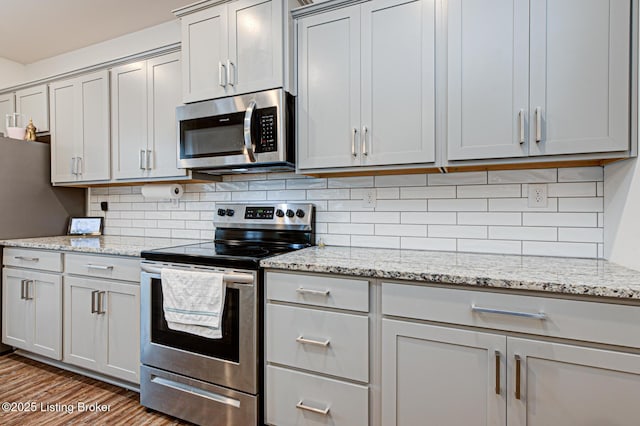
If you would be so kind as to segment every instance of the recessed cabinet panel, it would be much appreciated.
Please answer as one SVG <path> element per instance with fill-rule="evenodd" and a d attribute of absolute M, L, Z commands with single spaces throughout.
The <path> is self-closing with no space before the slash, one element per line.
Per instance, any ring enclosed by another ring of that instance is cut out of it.
<path fill-rule="evenodd" d="M 7 114 L 11 114 L 15 112 L 15 97 L 14 93 L 4 94 L 0 95 L 0 134 L 5 135 L 6 131 L 5 124 L 5 118 Z"/>
<path fill-rule="evenodd" d="M 29 347 L 28 325 L 29 307 L 28 302 L 24 298 L 24 286 L 23 282 L 24 278 L 20 271 L 5 268 L 3 269 L 2 290 L 2 342 L 6 344 L 25 349 Z"/>
<path fill-rule="evenodd" d="M 26 121 L 25 126 L 31 118 L 38 132 L 49 132 L 49 110 L 48 89 L 46 84 L 38 86 L 16 91 L 16 112 L 24 114 Z"/>
<path fill-rule="evenodd" d="M 99 341 L 102 337 L 99 333 L 99 324 L 96 318 L 95 307 L 96 309 L 95 295 L 100 288 L 90 282 L 80 278 L 64 277 L 64 284 L 64 358 L 64 362 L 95 370 L 99 368 Z"/>
<path fill-rule="evenodd" d="M 301 20 L 299 24 L 299 49 L 298 146 L 298 167 L 305 168 L 340 167 L 358 164 L 360 160 L 358 156 L 360 133 L 360 6 L 354 6 Z"/>
<path fill-rule="evenodd" d="M 31 286 L 32 293 L 29 296 L 33 305 L 33 346 L 32 351 L 38 353 L 50 356 L 57 359 L 61 359 L 62 355 L 62 346 L 61 342 L 62 326 L 62 314 L 61 310 L 62 302 L 62 284 L 59 276 L 52 276 L 48 279 L 43 279 L 33 280 Z"/>
<path fill-rule="evenodd" d="M 372 165 L 422 163 L 434 161 L 435 133 L 435 29 L 436 9 L 434 0 L 419 0 L 400 2 L 396 0 L 378 0 L 362 4 L 362 110 L 361 149 L 363 164 Z"/>
<path fill-rule="evenodd" d="M 554 1 L 531 1 L 531 108 L 529 115 L 532 125 L 530 129 L 530 155 L 541 155 L 615 151 L 627 150 L 629 145 L 628 123 L 629 81 L 629 0 L 552 0 Z"/>
<path fill-rule="evenodd" d="M 227 6 L 223 4 L 182 18 L 183 68 L 183 102 L 191 102 L 216 97 L 225 96 L 226 73 L 225 62 L 228 55 Z"/>
<path fill-rule="evenodd" d="M 109 163 L 110 146 L 109 133 L 109 94 L 108 71 L 104 72 L 79 80 L 79 92 L 81 97 L 82 115 L 82 135 L 81 140 L 83 144 L 82 150 L 83 154 L 81 162 L 81 168 L 82 180 L 86 181 L 97 180 L 108 180 L 110 176 Z"/>
<path fill-rule="evenodd" d="M 526 156 L 526 133 L 528 105 L 528 87 L 529 0 L 491 0 L 480 2 L 473 0 L 450 0 L 448 4 L 448 81 L 447 85 L 448 107 L 448 159 L 453 160 L 513 157 Z"/>
<path fill-rule="evenodd" d="M 140 324 L 140 311 L 139 286 L 134 284 L 108 283 L 110 290 L 106 293 L 105 308 L 105 324 L 106 356 L 104 368 L 105 373 L 125 379 L 132 382 L 138 382 L 140 364 L 138 351 L 134 349 L 139 347 L 140 338 L 139 327 L 132 327 L 132 324 Z"/>
<path fill-rule="evenodd" d="M 78 138 L 78 124 L 79 114 L 76 110 L 76 102 L 75 98 L 76 94 L 75 86 L 73 81 L 53 84 L 50 86 L 51 92 L 51 122 L 52 144 L 52 182 L 70 182 L 76 180 L 75 167 L 75 159 L 77 156 L 78 147 L 79 143 Z"/>

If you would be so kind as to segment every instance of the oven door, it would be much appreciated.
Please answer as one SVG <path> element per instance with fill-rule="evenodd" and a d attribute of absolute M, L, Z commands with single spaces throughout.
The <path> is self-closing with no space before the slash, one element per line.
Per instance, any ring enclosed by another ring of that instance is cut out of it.
<path fill-rule="evenodd" d="M 178 107 L 176 113 L 178 124 L 178 167 L 183 168 L 197 169 L 254 167 L 263 164 L 283 162 L 289 160 L 285 140 L 287 136 L 283 117 L 288 109 L 286 104 L 287 94 L 281 89 L 273 90 L 189 104 Z"/>
<path fill-rule="evenodd" d="M 211 339 L 169 329 L 163 313 L 163 300 L 160 269 L 143 264 L 141 278 L 141 360 L 142 364 L 189 377 L 253 394 L 258 394 L 257 385 L 258 313 L 255 271 L 231 271 L 212 268 L 206 270 L 228 274 L 237 277 L 243 277 L 242 282 L 226 281 L 226 289 L 225 304 L 222 319 L 223 338 L 219 339 Z M 176 269 L 176 264 L 167 266 Z"/>

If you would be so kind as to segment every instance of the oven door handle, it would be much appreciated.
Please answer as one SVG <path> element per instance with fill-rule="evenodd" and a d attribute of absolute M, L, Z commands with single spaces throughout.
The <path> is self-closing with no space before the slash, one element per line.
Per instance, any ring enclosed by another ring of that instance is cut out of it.
<path fill-rule="evenodd" d="M 245 154 L 249 159 L 250 163 L 255 163 L 256 159 L 254 154 L 255 148 L 255 144 L 252 143 L 252 126 L 253 114 L 256 107 L 256 103 L 253 99 L 246 110 L 244 120 L 244 148 Z"/>
<path fill-rule="evenodd" d="M 223 279 L 227 284 L 231 285 L 235 284 L 244 285 L 253 285 L 254 281 L 254 277 L 252 274 L 242 273 L 231 273 L 227 274 L 224 274 Z M 143 272 L 152 274 L 157 275 L 161 275 L 162 268 L 159 268 L 143 264 L 142 263 L 141 268 Z"/>

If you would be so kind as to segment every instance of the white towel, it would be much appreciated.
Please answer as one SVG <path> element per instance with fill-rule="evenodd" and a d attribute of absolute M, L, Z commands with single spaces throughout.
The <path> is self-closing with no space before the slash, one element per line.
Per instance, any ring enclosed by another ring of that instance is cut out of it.
<path fill-rule="evenodd" d="M 213 339 L 222 338 L 222 330 L 221 326 L 226 289 L 223 278 L 225 274 L 208 272 L 201 272 L 186 270 L 176 270 L 163 268 L 161 272 L 161 279 L 163 295 L 163 309 L 165 318 L 170 329 L 189 333 Z"/>

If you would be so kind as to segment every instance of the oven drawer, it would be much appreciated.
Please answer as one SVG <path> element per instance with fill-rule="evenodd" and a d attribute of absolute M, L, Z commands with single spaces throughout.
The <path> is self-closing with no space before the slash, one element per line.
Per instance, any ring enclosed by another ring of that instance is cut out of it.
<path fill-rule="evenodd" d="M 368 382 L 369 370 L 369 341 L 368 316 L 363 316 L 280 305 L 268 304 L 266 320 L 267 343 L 266 350 L 267 361 L 364 382 Z"/>
<path fill-rule="evenodd" d="M 141 376 L 140 385 L 140 405 L 201 425 L 254 425 L 258 423 L 258 397 L 232 390 L 165 371 L 142 365 L 140 369 Z"/>
<path fill-rule="evenodd" d="M 318 306 L 365 312 L 369 312 L 369 280 L 342 278 L 328 276 L 270 272 L 266 273 L 267 299 Z"/>
<path fill-rule="evenodd" d="M 43 250 L 35 250 L 16 248 L 4 248 L 3 255 L 3 262 L 5 266 L 10 266 L 34 269 L 55 272 L 62 272 L 62 255 L 60 252 Z"/>
<path fill-rule="evenodd" d="M 546 336 L 633 347 L 640 347 L 640 307 L 614 304 L 502 293 L 382 282 L 382 312 L 386 315 L 518 332 Z M 496 310 L 488 313 L 486 309 Z M 542 312 L 545 318 L 539 318 Z M 603 318 L 611 319 L 606 322 Z"/>
<path fill-rule="evenodd" d="M 140 278 L 140 259 L 112 256 L 96 255 L 74 254 L 66 254 L 66 272 L 70 274 L 82 275 L 94 277 L 114 279 L 128 281 L 139 282 Z"/>
<path fill-rule="evenodd" d="M 266 373 L 266 423 L 279 426 L 300 425 L 318 425 L 347 426 L 368 425 L 368 387 L 316 376 L 272 366 L 268 366 Z"/>

